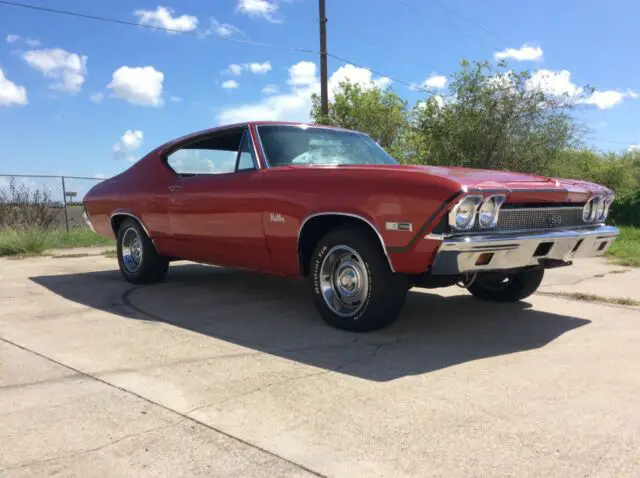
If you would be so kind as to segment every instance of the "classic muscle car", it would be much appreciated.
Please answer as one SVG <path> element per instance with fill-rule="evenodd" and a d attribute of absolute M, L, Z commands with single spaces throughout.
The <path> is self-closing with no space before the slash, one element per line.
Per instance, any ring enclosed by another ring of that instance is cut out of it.
<path fill-rule="evenodd" d="M 98 234 L 117 238 L 117 257 L 121 273 L 131 284 L 150 283 L 163 280 L 171 260 L 183 260 L 308 279 L 316 307 L 324 321 L 344 330 L 367 331 L 382 328 L 397 319 L 409 289 L 414 286 L 433 288 L 459 284 L 480 299 L 508 302 L 521 300 L 534 293 L 542 281 L 545 269 L 570 265 L 574 259 L 603 255 L 620 232 L 605 223 L 614 192 L 597 184 L 502 171 L 400 164 L 367 135 L 354 131 L 300 123 L 249 122 L 207 130 L 176 139 L 154 149 L 126 171 L 93 187 L 84 199 L 85 220 Z"/>

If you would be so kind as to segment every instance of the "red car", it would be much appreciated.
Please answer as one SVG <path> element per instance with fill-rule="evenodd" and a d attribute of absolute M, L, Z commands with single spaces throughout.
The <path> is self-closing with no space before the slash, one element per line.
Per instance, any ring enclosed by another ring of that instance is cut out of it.
<path fill-rule="evenodd" d="M 206 130 L 168 142 L 154 150 L 124 172 L 93 187 L 84 200 L 87 222 L 98 234 L 117 238 L 118 265 L 125 279 L 135 284 L 162 281 L 170 261 L 179 259 L 281 275 L 308 278 L 316 306 L 324 320 L 335 327 L 356 332 L 382 328 L 397 319 L 411 286 L 432 288 L 461 284 L 478 298 L 503 302 L 522 300 L 536 291 L 547 268 L 570 265 L 574 258 L 603 255 L 620 232 L 605 223 L 614 192 L 597 184 L 501 171 L 400 164 L 368 136 L 355 131 L 301 123 L 250 122 Z"/>

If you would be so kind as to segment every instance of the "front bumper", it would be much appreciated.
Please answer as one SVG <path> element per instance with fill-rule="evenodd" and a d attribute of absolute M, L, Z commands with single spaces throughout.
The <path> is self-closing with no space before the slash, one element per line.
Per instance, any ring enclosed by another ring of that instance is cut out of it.
<path fill-rule="evenodd" d="M 534 233 L 480 235 L 456 236 L 444 238 L 433 263 L 431 273 L 435 275 L 455 275 L 471 272 L 505 270 L 537 265 L 544 260 L 568 262 L 575 258 L 602 256 L 619 234 L 619 230 L 611 226 L 602 225 L 590 228 Z"/>

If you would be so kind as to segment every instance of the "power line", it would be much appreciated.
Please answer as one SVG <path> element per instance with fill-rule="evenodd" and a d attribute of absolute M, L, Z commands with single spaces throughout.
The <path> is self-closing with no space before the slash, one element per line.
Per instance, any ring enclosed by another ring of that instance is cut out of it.
<path fill-rule="evenodd" d="M 365 69 L 371 72 L 371 73 L 385 77 L 395 82 L 410 87 L 408 88 L 428 93 L 432 92 L 419 86 L 415 83 L 409 82 L 395 78 L 386 74 L 367 67 L 334 54 L 328 52 L 326 55 L 347 64 L 351 64 L 354 66 Z"/>
<path fill-rule="evenodd" d="M 76 17 L 111 23 L 157 30 L 194 36 L 201 38 L 207 35 L 198 32 L 177 30 L 165 27 L 141 24 L 135 22 L 82 13 L 63 10 L 22 3 L 0 0 L 0 5 L 12 6 Z M 269 47 L 283 49 L 297 52 L 310 53 L 316 53 L 309 49 L 297 48 L 281 45 L 263 42 L 259 42 L 248 40 L 244 40 L 231 37 L 218 37 L 222 40 L 257 46 Z"/>
<path fill-rule="evenodd" d="M 411 9 L 428 17 L 440 24 L 450 29 L 455 31 L 460 34 L 465 36 L 470 39 L 477 42 L 479 41 L 477 37 L 472 36 L 466 32 L 457 28 L 452 25 L 437 18 L 429 15 L 423 10 L 419 8 L 414 5 L 409 3 L 404 0 L 395 0 L 399 3 L 410 9 Z M 492 42 L 493 47 L 498 45 Z M 444 7 L 448 9 L 450 7 Z M 492 36 L 496 36 L 492 34 Z"/>
<path fill-rule="evenodd" d="M 174 29 L 149 25 L 142 25 L 135 22 L 111 18 L 107 17 L 51 8 L 28 4 L 3 0 L 0 0 L 0 5 L 19 7 L 34 10 L 86 19 L 118 24 L 128 26 L 139 27 L 201 37 L 204 35 L 196 32 L 176 30 Z M 331 57 L 344 63 L 353 65 L 367 70 L 373 73 L 390 79 L 395 82 L 423 92 L 429 93 L 431 92 L 418 86 L 414 83 L 402 80 L 364 66 L 358 63 L 331 53 L 327 52 L 327 56 Z M 319 52 L 311 49 L 304 49 L 263 42 L 258 42 L 227 37 L 220 37 L 221 40 L 231 41 L 249 45 L 279 48 L 297 52 L 319 54 Z"/>
<path fill-rule="evenodd" d="M 441 0 L 430 0 L 437 4 L 442 8 L 450 12 L 464 21 L 474 26 L 480 30 L 484 32 L 498 40 L 506 43 L 506 41 L 489 30 L 485 28 L 480 25 L 475 23 L 458 12 L 440 1 Z"/>

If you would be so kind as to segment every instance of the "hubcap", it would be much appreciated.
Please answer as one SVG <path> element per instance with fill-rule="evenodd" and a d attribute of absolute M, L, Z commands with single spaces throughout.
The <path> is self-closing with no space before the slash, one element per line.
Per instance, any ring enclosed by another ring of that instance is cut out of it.
<path fill-rule="evenodd" d="M 345 245 L 339 245 L 331 248 L 323 259 L 320 269 L 320 280 L 322 296 L 328 307 L 337 315 L 347 317 L 357 314 L 363 306 L 369 290 L 369 277 L 363 260 L 355 250 Z"/>
<path fill-rule="evenodd" d="M 128 228 L 123 235 L 122 244 L 122 258 L 124 265 L 128 272 L 134 273 L 140 268 L 142 261 L 143 248 L 142 244 L 142 240 L 138 232 L 135 228 Z"/>

